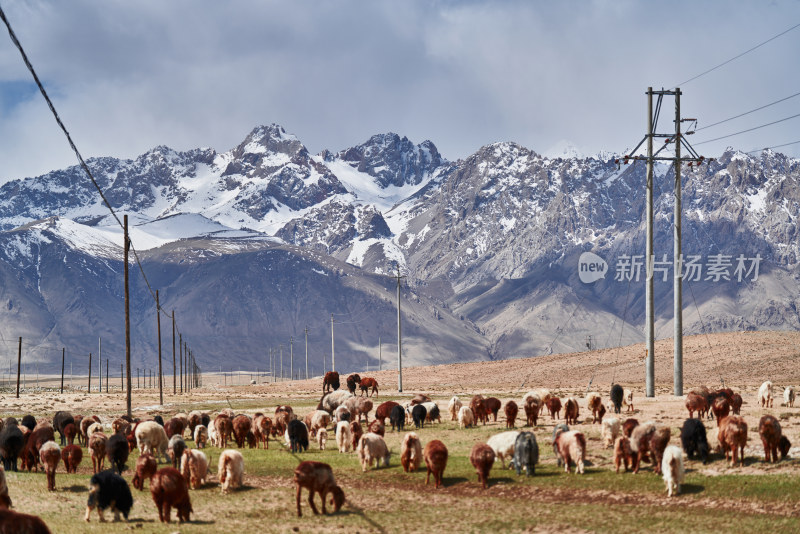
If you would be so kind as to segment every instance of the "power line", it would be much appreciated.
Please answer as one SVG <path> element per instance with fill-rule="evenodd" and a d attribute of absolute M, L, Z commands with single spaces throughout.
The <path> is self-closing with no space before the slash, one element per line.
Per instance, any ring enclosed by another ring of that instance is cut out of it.
<path fill-rule="evenodd" d="M 800 92 L 794 94 L 776 101 L 737 115 L 714 123 L 700 128 L 696 128 L 694 132 L 700 131 L 744 116 L 790 99 L 800 95 Z"/>
<path fill-rule="evenodd" d="M 730 59 L 719 64 L 683 82 L 674 85 L 673 87 L 680 87 L 701 77 L 749 53 L 774 40 L 783 35 L 799 27 L 800 27 L 800 22 L 790 28 L 770 38 Z"/>
<path fill-rule="evenodd" d="M 694 145 L 700 145 L 724 139 L 745 133 L 760 129 L 769 126 L 783 122 L 795 118 L 800 117 L 800 113 L 794 115 L 765 124 L 744 130 L 715 138 L 696 143 Z"/>
<path fill-rule="evenodd" d="M 767 150 L 788 146 L 800 143 L 800 140 L 796 141 L 795 141 L 778 145 L 776 145 L 768 147 L 764 147 L 764 148 L 746 152 L 746 154 L 752 154 Z"/>

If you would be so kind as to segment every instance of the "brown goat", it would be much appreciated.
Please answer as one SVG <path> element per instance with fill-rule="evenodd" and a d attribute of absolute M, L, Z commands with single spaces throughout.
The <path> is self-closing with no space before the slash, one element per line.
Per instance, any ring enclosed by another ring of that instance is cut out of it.
<path fill-rule="evenodd" d="M 142 492 L 145 479 L 150 481 L 158 469 L 157 463 L 153 455 L 147 453 L 140 456 L 137 460 L 134 477 L 132 482 L 134 487 Z"/>
<path fill-rule="evenodd" d="M 482 484 L 482 488 L 486 489 L 489 473 L 496 457 L 493 449 L 489 445 L 478 443 L 473 446 L 470 455 L 470 461 L 477 473 L 479 482 Z"/>
<path fill-rule="evenodd" d="M 540 407 L 536 400 L 529 398 L 524 407 L 525 412 L 526 416 L 526 422 L 528 426 L 535 427 L 538 422 L 538 416 Z"/>
<path fill-rule="evenodd" d="M 622 433 L 624 437 L 630 438 L 634 429 L 639 425 L 639 421 L 634 418 L 628 418 L 623 422 L 622 427 Z"/>
<path fill-rule="evenodd" d="M 50 534 L 51 532 L 42 519 L 36 516 L 27 514 L 20 513 L 7 509 L 4 510 L 0 509 L 0 530 L 3 534 L 8 533 L 43 534 Z"/>
<path fill-rule="evenodd" d="M 379 435 L 383 437 L 385 436 L 385 426 L 382 421 L 378 419 L 374 419 L 372 423 L 371 422 L 368 428 L 368 431 Z"/>
<path fill-rule="evenodd" d="M 669 427 L 665 426 L 661 426 L 656 428 L 650 439 L 649 447 L 650 451 L 653 456 L 653 463 L 655 474 L 661 474 L 661 465 L 664 451 L 669 443 L 671 436 L 671 431 Z"/>
<path fill-rule="evenodd" d="M 247 437 L 248 432 L 250 432 L 252 424 L 250 418 L 246 415 L 237 415 L 232 422 L 232 432 L 238 448 L 244 447 Z"/>
<path fill-rule="evenodd" d="M 476 395 L 471 399 L 470 406 L 476 419 L 476 424 L 479 420 L 485 425 L 487 421 L 486 410 L 483 399 L 482 395 Z"/>
<path fill-rule="evenodd" d="M 82 449 L 79 445 L 72 444 L 64 447 L 61 452 L 61 456 L 65 466 L 67 473 L 76 473 L 77 468 L 80 464 L 83 456 Z"/>
<path fill-rule="evenodd" d="M 351 421 L 350 425 L 352 440 L 352 449 L 355 450 L 359 441 L 364 432 L 363 431 L 361 423 L 357 421 Z"/>
<path fill-rule="evenodd" d="M 272 421 L 269 417 L 259 414 L 254 418 L 253 425 L 253 431 L 259 446 L 263 444 L 265 449 L 269 449 L 268 444 L 269 435 L 272 425 Z"/>
<path fill-rule="evenodd" d="M 489 415 L 493 415 L 493 421 L 496 422 L 498 413 L 501 407 L 501 401 L 495 397 L 491 397 L 484 400 L 484 406 L 487 418 L 487 420 Z"/>
<path fill-rule="evenodd" d="M 187 483 L 178 470 L 172 467 L 164 467 L 156 472 L 151 479 L 150 486 L 151 495 L 159 513 L 159 521 L 170 523 L 171 508 L 176 507 L 179 522 L 189 521 L 192 510 Z"/>
<path fill-rule="evenodd" d="M 726 456 L 726 460 L 730 460 L 730 465 L 733 466 L 738 462 L 743 466 L 744 454 L 744 450 L 747 440 L 747 425 L 745 421 L 741 416 L 732 415 L 722 419 L 719 425 L 718 436 L 718 440 Z"/>
<path fill-rule="evenodd" d="M 368 398 L 372 392 L 376 397 L 378 394 L 378 385 L 377 381 L 373 378 L 367 377 L 363 377 L 360 382 L 359 387 L 361 391 L 361 397 L 366 391 Z"/>
<path fill-rule="evenodd" d="M 89 449 L 91 450 L 91 454 L 93 467 L 93 473 L 95 474 L 103 470 L 106 453 L 106 444 L 108 439 L 104 433 L 96 432 L 89 437 Z"/>
<path fill-rule="evenodd" d="M 765 462 L 778 462 L 778 451 L 782 436 L 782 431 L 781 426 L 777 419 L 771 415 L 764 415 L 760 420 L 758 430 L 763 445 L 765 456 Z M 782 458 L 785 458 L 786 454 L 782 451 Z"/>
<path fill-rule="evenodd" d="M 570 397 L 566 401 L 564 405 L 564 415 L 566 424 L 569 425 L 577 424 L 578 419 L 579 415 L 579 405 L 576 399 Z"/>
<path fill-rule="evenodd" d="M 396 406 L 399 406 L 399 403 L 392 401 L 387 401 L 380 404 L 376 409 L 375 415 L 375 419 L 379 420 L 385 424 L 385 419 L 389 417 L 392 409 Z"/>
<path fill-rule="evenodd" d="M 446 467 L 448 456 L 448 451 L 444 443 L 438 440 L 432 440 L 426 444 L 423 452 L 423 456 L 427 467 L 426 486 L 429 482 L 430 476 L 433 473 L 435 481 L 435 489 L 442 485 L 442 479 L 444 471 Z"/>
<path fill-rule="evenodd" d="M 743 400 L 740 394 L 734 394 L 731 401 L 731 408 L 734 415 L 739 415 L 740 413 L 741 407 L 743 403 Z"/>
<path fill-rule="evenodd" d="M 319 493 L 322 501 L 322 513 L 327 515 L 326 504 L 326 495 L 331 493 L 335 513 L 339 511 L 345 500 L 344 491 L 337 485 L 330 465 L 321 462 L 311 461 L 302 461 L 294 471 L 294 481 L 296 485 L 296 504 L 298 517 L 302 517 L 300 498 L 302 488 L 306 488 L 309 492 L 308 502 L 314 514 L 318 516 L 319 512 L 313 500 L 315 493 Z"/>
<path fill-rule="evenodd" d="M 400 461 L 403 468 L 404 472 L 416 471 L 419 467 L 422 457 L 422 450 L 420 441 L 417 434 L 413 432 L 410 432 L 405 435 L 401 445 L 401 450 Z"/>
<path fill-rule="evenodd" d="M 560 399 L 556 397 L 552 397 L 545 403 L 551 416 L 551 419 L 557 419 L 560 417 L 560 413 L 562 406 Z"/>
<path fill-rule="evenodd" d="M 44 466 L 46 474 L 48 491 L 55 491 L 55 476 L 58 465 L 61 460 L 61 449 L 55 441 L 51 441 L 42 445 L 40 451 L 41 461 Z"/>
<path fill-rule="evenodd" d="M 78 432 L 76 425 L 72 423 L 67 423 L 69 424 L 65 425 L 63 430 L 67 445 L 73 445 Z"/>
<path fill-rule="evenodd" d="M 651 439 L 656 430 L 655 424 L 650 423 L 636 426 L 633 430 L 630 440 L 631 450 L 635 455 L 633 463 L 633 474 L 638 473 L 642 461 L 648 459 L 649 448 Z"/>
<path fill-rule="evenodd" d="M 506 428 L 515 428 L 515 421 L 518 414 L 518 406 L 513 400 L 509 400 L 506 404 L 504 408 L 506 419 Z"/>
<path fill-rule="evenodd" d="M 181 418 L 174 417 L 168 421 L 164 424 L 164 428 L 167 438 L 170 439 L 174 435 L 178 435 L 182 436 L 186 426 Z"/>
<path fill-rule="evenodd" d="M 685 406 L 689 413 L 689 418 L 693 417 L 696 411 L 698 415 L 699 420 L 708 408 L 708 403 L 706 397 L 697 393 L 690 392 L 686 397 Z"/>
<path fill-rule="evenodd" d="M 233 429 L 231 420 L 227 415 L 220 414 L 215 419 L 214 423 L 217 434 L 217 438 L 221 448 L 227 448 L 227 442 L 231 435 Z"/>
<path fill-rule="evenodd" d="M 728 399 L 724 396 L 717 396 L 712 403 L 711 409 L 715 417 L 717 422 L 718 428 L 721 420 L 729 415 L 731 410 L 731 405 Z"/>
<path fill-rule="evenodd" d="M 616 473 L 619 473 L 620 464 L 624 464 L 625 473 L 627 472 L 631 464 L 635 461 L 633 453 L 630 446 L 630 441 L 628 437 L 622 436 L 617 438 L 614 447 L 614 461 Z"/>

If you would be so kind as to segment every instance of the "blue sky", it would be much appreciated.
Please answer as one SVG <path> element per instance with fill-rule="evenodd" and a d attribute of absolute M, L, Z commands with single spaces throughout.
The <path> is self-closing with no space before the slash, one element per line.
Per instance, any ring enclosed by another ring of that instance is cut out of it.
<path fill-rule="evenodd" d="M 134 157 L 159 144 L 181 150 L 209 146 L 223 152 L 238 144 L 255 125 L 277 122 L 299 137 L 314 154 L 324 149 L 339 150 L 362 142 L 375 133 L 394 131 L 417 143 L 430 138 L 449 160 L 467 156 L 484 144 L 512 140 L 543 154 L 556 154 L 568 143 L 587 156 L 602 151 L 620 152 L 633 147 L 646 132 L 645 88 L 673 87 L 800 22 L 800 2 L 688 1 L 659 2 L 631 1 L 351 1 L 323 2 L 299 1 L 90 1 L 0 0 L 4 9 L 84 156 Z M 684 116 L 698 117 L 701 127 L 800 92 L 800 27 L 733 62 L 682 87 Z M 5 31 L 0 36 L 0 183 L 75 164 L 75 160 Z M 713 158 L 729 145 L 746 151 L 800 140 L 800 118 L 697 147 L 699 152 Z M 800 96 L 696 134 L 690 140 L 697 143 L 800 113 Z M 780 150 L 800 158 L 800 143 Z"/>

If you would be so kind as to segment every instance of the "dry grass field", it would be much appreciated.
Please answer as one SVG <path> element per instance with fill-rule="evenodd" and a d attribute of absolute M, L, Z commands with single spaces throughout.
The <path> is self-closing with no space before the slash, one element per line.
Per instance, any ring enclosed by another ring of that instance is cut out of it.
<path fill-rule="evenodd" d="M 404 393 L 397 393 L 397 371 L 370 372 L 382 386 L 375 405 L 385 400 L 405 400 L 418 391 L 431 395 L 441 406 L 444 420 L 418 431 L 423 442 L 442 439 L 450 453 L 442 489 L 425 486 L 425 471 L 406 474 L 399 465 L 400 434 L 387 431 L 386 439 L 393 454 L 390 466 L 362 473 L 356 454 L 339 454 L 331 431 L 328 450 L 319 451 L 315 443 L 305 454 L 293 455 L 271 439 L 269 450 L 245 449 L 245 487 L 223 497 L 216 481 L 216 464 L 221 450 L 211 447 L 212 481 L 191 494 L 194 511 L 191 524 L 162 526 L 149 493 L 134 491 L 135 503 L 128 522 L 99 525 L 95 513 L 90 524 L 83 521 L 91 463 L 87 453 L 77 475 L 67 475 L 60 465 L 54 493 L 47 492 L 44 473 L 7 473 L 8 483 L 15 510 L 41 516 L 54 532 L 199 532 L 245 531 L 288 532 L 618 532 L 621 528 L 657 532 L 719 532 L 721 528 L 781 532 L 800 532 L 800 407 L 781 407 L 783 385 L 800 385 L 800 333 L 750 332 L 685 338 L 685 390 L 703 384 L 716 388 L 723 382 L 745 397 L 742 412 L 750 427 L 745 466 L 730 468 L 718 453 L 708 465 L 687 460 L 687 478 L 679 497 L 667 498 L 664 483 L 647 463 L 639 474 L 614 474 L 611 451 L 602 447 L 599 425 L 592 424 L 583 403 L 577 428 L 586 434 L 588 467 L 584 475 L 567 474 L 557 467 L 550 443 L 554 424 L 549 415 L 542 416 L 535 431 L 541 454 L 535 477 L 521 476 L 496 464 L 490 473 L 490 488 L 482 490 L 468 458 L 471 447 L 506 429 L 502 411 L 498 421 L 461 431 L 445 412 L 448 399 L 455 394 L 466 400 L 475 393 L 518 401 L 529 388 L 548 387 L 560 397 L 576 396 L 583 400 L 587 391 L 599 391 L 606 401 L 612 380 L 634 390 L 635 418 L 667 424 L 673 430 L 671 443 L 679 445 L 679 429 L 687 415 L 681 399 L 672 396 L 672 340 L 656 344 L 656 398 L 644 398 L 643 345 L 517 360 L 404 369 Z M 214 375 L 204 377 L 204 387 L 183 395 L 167 395 L 162 408 L 153 390 L 134 392 L 134 414 L 142 418 L 196 409 L 215 412 L 226 406 L 247 414 L 260 410 L 271 416 L 277 404 L 290 404 L 300 416 L 314 408 L 321 394 L 321 380 L 226 386 Z M 106 423 L 125 411 L 122 394 L 82 393 L 43 393 L 1 396 L 2 416 L 30 414 L 51 418 L 56 410 L 99 415 Z M 303 518 L 296 518 L 292 470 L 302 458 L 329 462 L 348 499 L 339 514 L 314 517 L 303 498 Z M 777 416 L 794 447 L 789 458 L 776 464 L 765 464 L 757 429 L 758 419 L 767 412 Z M 773 409 L 762 409 L 754 402 L 756 389 L 767 378 L 775 383 L 776 402 Z M 138 453 L 133 452 L 127 465 L 133 466 Z"/>

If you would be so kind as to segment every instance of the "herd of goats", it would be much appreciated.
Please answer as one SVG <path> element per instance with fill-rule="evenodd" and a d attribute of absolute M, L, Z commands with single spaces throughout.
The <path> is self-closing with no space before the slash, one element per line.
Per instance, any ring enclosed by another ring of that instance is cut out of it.
<path fill-rule="evenodd" d="M 294 454 L 307 450 L 311 439 L 324 451 L 330 430 L 335 433 L 336 446 L 341 454 L 356 451 L 364 472 L 375 463 L 389 466 L 390 451 L 384 439 L 387 422 L 394 431 L 403 432 L 408 424 L 420 429 L 428 422 L 441 421 L 440 405 L 421 393 L 404 402 L 386 401 L 375 407 L 373 419 L 369 419 L 378 390 L 375 379 L 352 374 L 346 378 L 347 391 L 339 388 L 339 373 L 328 372 L 323 379 L 323 395 L 316 409 L 300 419 L 289 405 L 278 405 L 272 418 L 260 412 L 250 416 L 225 409 L 214 417 L 199 411 L 178 414 L 166 421 L 160 415 L 144 422 L 124 415 L 110 422 L 110 436 L 99 417 L 57 412 L 51 421 L 26 415 L 19 421 L 12 416 L 0 421 L 0 525 L 14 525 L 14 531 L 50 532 L 40 517 L 12 511 L 5 471 L 44 469 L 48 490 L 55 490 L 55 473 L 61 462 L 68 473 L 75 473 L 87 448 L 93 465 L 85 518 L 86 522 L 94 509 L 102 522 L 106 510 L 127 518 L 134 501 L 129 485 L 122 475 L 130 453 L 139 448 L 132 483 L 141 492 L 147 480 L 161 522 L 170 522 L 171 509 L 175 507 L 179 522 L 189 521 L 192 508 L 189 490 L 205 485 L 209 472 L 209 459 L 203 451 L 209 444 L 221 449 L 217 475 L 223 494 L 243 485 L 244 459 L 239 451 L 227 448 L 230 439 L 239 447 L 268 448 L 270 435 Z M 600 424 L 604 448 L 613 448 L 614 469 L 638 472 L 642 461 L 651 462 L 654 472 L 663 476 L 669 496 L 679 493 L 684 477 L 684 453 L 705 463 L 713 449 L 724 452 L 731 465 L 742 464 L 748 427 L 740 413 L 742 397 L 730 389 L 695 388 L 686 395 L 685 405 L 689 415 L 680 430 L 681 447 L 670 445 L 670 426 L 612 416 L 604 418 L 606 412 L 634 412 L 632 391 L 613 384 L 606 404 L 599 392 L 588 393 L 581 403 L 590 414 L 592 423 Z M 577 398 L 560 399 L 545 388 L 526 392 L 520 403 L 475 395 L 466 404 L 454 395 L 446 409 L 459 428 L 468 428 L 504 412 L 506 430 L 474 445 L 469 456 L 482 487 L 486 488 L 490 470 L 496 461 L 532 476 L 539 461 L 539 447 L 534 432 L 516 429 L 516 418 L 524 413 L 526 427 L 535 428 L 546 408 L 554 420 L 565 419 L 553 429 L 552 446 L 559 467 L 583 474 L 587 441 L 584 433 L 569 428 L 577 423 L 581 407 Z M 297 516 L 301 516 L 301 489 L 307 489 L 309 507 L 318 515 L 313 496 L 320 494 L 323 515 L 327 513 L 327 498 L 336 513 L 346 498 L 329 465 L 318 461 L 301 461 L 295 470 Z M 424 461 L 427 471 L 426 486 L 433 474 L 435 488 L 440 488 L 449 453 L 444 442 L 434 439 L 423 446 L 417 432 L 407 432 L 401 441 L 400 462 L 405 472 L 416 471 Z M 775 416 L 763 415 L 758 428 L 767 462 L 776 462 L 788 455 L 790 444 Z M 765 381 L 758 391 L 757 403 L 764 408 L 773 407 L 773 384 Z M 790 385 L 783 391 L 785 405 L 794 406 L 795 390 Z M 717 426 L 707 435 L 702 417 L 715 417 Z M 160 459 L 172 466 L 157 467 Z M 60 433 L 60 445 L 55 442 L 55 431 Z M 187 446 L 186 439 L 194 442 L 194 449 Z"/>

